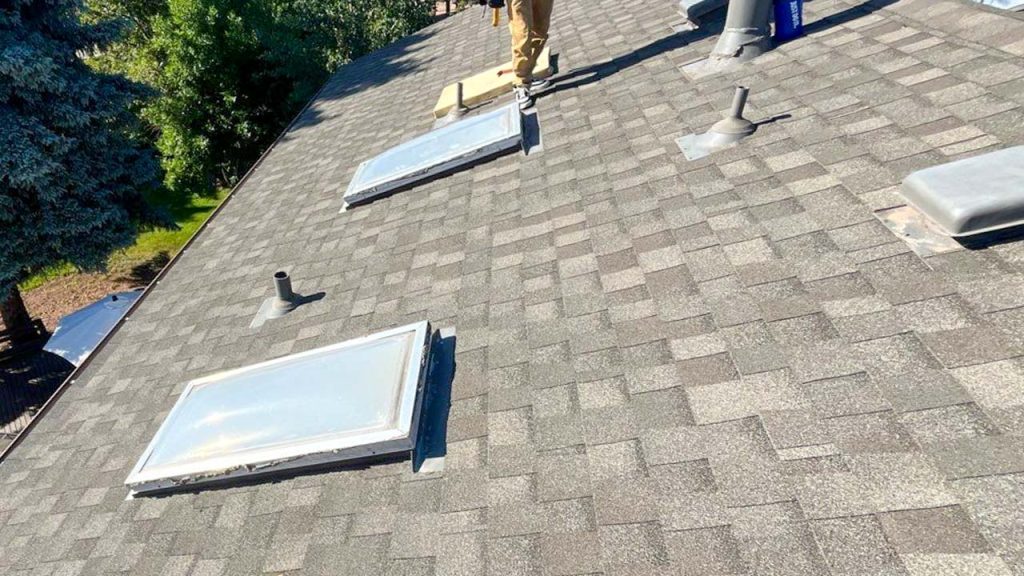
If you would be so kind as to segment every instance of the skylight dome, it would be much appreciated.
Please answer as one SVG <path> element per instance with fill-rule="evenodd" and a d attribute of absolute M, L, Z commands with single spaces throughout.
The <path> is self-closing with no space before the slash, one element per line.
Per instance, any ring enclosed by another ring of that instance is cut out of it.
<path fill-rule="evenodd" d="M 346 206 L 362 202 L 425 179 L 468 164 L 497 153 L 521 146 L 522 138 L 521 116 L 518 104 L 514 103 L 480 115 L 468 117 L 425 134 L 388 150 L 373 158 L 360 163 L 344 196 Z"/>
<path fill-rule="evenodd" d="M 134 494 L 379 455 L 413 450 L 415 443 L 431 332 L 426 321 L 194 380 L 187 386 L 125 482 Z"/>

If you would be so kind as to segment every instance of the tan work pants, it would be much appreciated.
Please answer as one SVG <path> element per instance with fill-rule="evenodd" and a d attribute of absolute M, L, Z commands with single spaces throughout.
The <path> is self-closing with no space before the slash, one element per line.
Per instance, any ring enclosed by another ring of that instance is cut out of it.
<path fill-rule="evenodd" d="M 512 63 L 515 76 L 513 83 L 518 86 L 530 81 L 538 58 L 547 41 L 553 0 L 508 0 L 509 23 L 512 40 Z"/>

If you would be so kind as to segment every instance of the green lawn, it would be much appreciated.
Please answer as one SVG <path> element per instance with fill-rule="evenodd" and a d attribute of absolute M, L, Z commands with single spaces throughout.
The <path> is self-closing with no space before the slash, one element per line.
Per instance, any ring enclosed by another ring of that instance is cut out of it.
<path fill-rule="evenodd" d="M 192 197 L 189 201 L 175 205 L 157 200 L 153 203 L 161 205 L 167 210 L 178 225 L 178 229 L 155 229 L 141 232 L 134 245 L 114 253 L 108 260 L 108 270 L 111 274 L 128 275 L 137 266 L 158 260 L 164 255 L 171 258 L 197 230 L 228 193 L 228 189 L 221 189 L 215 198 Z M 27 292 L 49 281 L 74 274 L 78 272 L 71 264 L 60 264 L 46 269 L 32 275 L 19 285 L 22 292 Z"/>

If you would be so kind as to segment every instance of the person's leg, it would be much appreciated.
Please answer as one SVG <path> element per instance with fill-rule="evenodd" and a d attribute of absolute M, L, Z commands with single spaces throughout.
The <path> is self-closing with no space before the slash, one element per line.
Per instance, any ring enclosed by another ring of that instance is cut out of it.
<path fill-rule="evenodd" d="M 533 67 L 535 60 L 531 60 L 530 31 L 533 25 L 532 0 L 508 0 L 508 12 L 512 51 L 512 66 L 514 74 L 513 83 L 517 87 L 530 82 Z"/>
<path fill-rule="evenodd" d="M 533 25 L 530 29 L 530 47 L 532 62 L 535 64 L 548 39 L 548 33 L 553 4 L 553 0 L 532 0 Z"/>
<path fill-rule="evenodd" d="M 529 41 L 529 59 L 531 74 L 546 44 L 547 39 L 553 0 L 530 0 L 532 4 L 532 12 L 533 18 Z M 547 79 L 537 78 L 531 81 L 530 85 L 532 90 L 542 90 L 548 87 L 550 83 Z"/>

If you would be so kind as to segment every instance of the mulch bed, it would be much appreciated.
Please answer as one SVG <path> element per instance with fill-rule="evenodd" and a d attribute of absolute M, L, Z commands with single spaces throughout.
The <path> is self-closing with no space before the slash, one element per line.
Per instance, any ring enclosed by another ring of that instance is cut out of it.
<path fill-rule="evenodd" d="M 128 290 L 146 284 L 135 279 L 98 273 L 78 274 L 52 280 L 22 295 L 31 316 L 41 318 L 50 332 L 55 328 L 60 317 L 98 300 L 111 293 Z"/>

